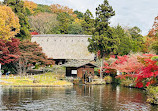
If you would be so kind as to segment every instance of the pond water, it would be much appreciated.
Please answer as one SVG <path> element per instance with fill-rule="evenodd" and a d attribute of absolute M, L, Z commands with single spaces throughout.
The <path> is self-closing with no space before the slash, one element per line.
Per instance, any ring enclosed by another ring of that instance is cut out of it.
<path fill-rule="evenodd" d="M 100 85 L 88 86 L 82 85 L 84 86 L 76 86 L 61 88 L 63 87 L 53 87 L 55 88 L 47 87 L 43 88 L 39 87 L 32 87 L 28 88 L 24 87 L 16 88 L 6 88 L 0 87 L 0 111 L 6 110 L 9 111 L 11 110 L 16 111 L 158 111 L 158 106 L 153 106 L 147 103 L 146 102 L 146 96 L 144 91 L 139 89 L 126 88 L 124 87 L 113 85 Z"/>

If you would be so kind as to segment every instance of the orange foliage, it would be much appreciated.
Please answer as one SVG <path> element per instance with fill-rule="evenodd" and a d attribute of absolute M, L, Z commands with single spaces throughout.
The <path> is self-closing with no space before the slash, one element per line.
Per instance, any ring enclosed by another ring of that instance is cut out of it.
<path fill-rule="evenodd" d="M 158 16 L 156 17 L 155 18 L 154 23 L 151 30 L 149 31 L 148 36 L 151 37 L 155 37 L 158 32 Z"/>
<path fill-rule="evenodd" d="M 1 6 L 0 4 L 0 39 L 5 40 L 9 40 L 17 34 L 20 30 L 19 28 L 20 28 L 19 20 L 17 16 L 15 14 L 10 7 L 5 6 Z"/>
<path fill-rule="evenodd" d="M 25 0 L 24 2 L 24 6 L 29 9 L 32 14 L 34 13 L 34 9 L 38 8 L 37 7 L 37 4 L 31 1 Z"/>
<path fill-rule="evenodd" d="M 68 8 L 67 6 L 63 6 L 58 4 L 53 4 L 49 7 L 51 7 L 51 11 L 54 13 L 60 13 L 65 12 L 71 15 L 73 15 L 73 9 Z"/>

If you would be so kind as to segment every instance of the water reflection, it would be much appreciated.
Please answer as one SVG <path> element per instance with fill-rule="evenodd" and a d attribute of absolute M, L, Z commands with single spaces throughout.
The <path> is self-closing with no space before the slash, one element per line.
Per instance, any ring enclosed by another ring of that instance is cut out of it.
<path fill-rule="evenodd" d="M 25 88 L 27 87 L 19 88 L 4 88 L 0 87 L 0 110 L 22 110 L 37 111 L 35 110 L 42 111 L 128 111 L 126 110 L 135 111 L 156 111 L 158 110 L 158 106 L 152 106 L 146 103 L 146 96 L 143 90 L 134 89 L 126 88 L 118 86 L 111 85 L 91 86 L 81 85 L 83 86 L 77 86 L 62 88 L 48 88 L 50 87 L 42 88 L 38 87 L 38 88 L 33 87 L 31 88 Z"/>

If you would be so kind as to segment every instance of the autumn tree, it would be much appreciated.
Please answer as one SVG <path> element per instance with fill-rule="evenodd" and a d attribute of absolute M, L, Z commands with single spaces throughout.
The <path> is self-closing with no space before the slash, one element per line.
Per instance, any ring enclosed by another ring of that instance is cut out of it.
<path fill-rule="evenodd" d="M 24 6 L 24 1 L 22 0 L 4 0 L 4 4 L 12 8 L 13 12 L 18 16 L 20 25 L 21 26 L 20 29 L 20 33 L 19 33 L 15 36 L 21 39 L 29 39 L 31 37 L 29 29 L 30 29 L 30 25 L 29 24 L 27 15 L 26 10 Z"/>
<path fill-rule="evenodd" d="M 148 34 L 149 38 L 148 36 L 147 39 L 145 43 L 145 44 L 149 51 L 151 50 L 155 51 L 156 54 L 158 54 L 158 16 L 156 17 L 155 18 L 154 23 L 151 30 L 150 30 Z"/>
<path fill-rule="evenodd" d="M 50 7 L 52 12 L 57 14 L 65 12 L 69 14 L 70 15 L 74 14 L 73 13 L 73 9 L 68 8 L 67 6 L 63 6 L 58 4 L 52 4 Z"/>
<path fill-rule="evenodd" d="M 31 14 L 35 13 L 35 9 L 37 9 L 37 4 L 31 1 L 25 0 L 24 2 L 24 6 L 26 9 L 27 10 L 31 11 L 30 12 L 30 14 Z"/>
<path fill-rule="evenodd" d="M 58 26 L 59 22 L 57 20 L 57 15 L 55 14 L 48 13 L 44 12 L 46 13 L 40 13 L 36 15 L 30 16 L 29 18 L 29 22 L 32 29 L 31 30 L 38 32 L 40 34 L 47 34 L 56 33 L 52 31 L 55 29 L 53 28 L 56 28 Z"/>
<path fill-rule="evenodd" d="M 9 40 L 16 35 L 19 31 L 20 26 L 19 24 L 19 20 L 18 18 L 14 13 L 10 7 L 0 5 L 0 39 L 5 40 Z"/>
<path fill-rule="evenodd" d="M 94 29 L 94 19 L 92 14 L 88 8 L 87 11 L 84 13 L 83 18 L 82 27 L 84 31 L 84 34 L 88 35 L 92 35 L 92 33 Z"/>
<path fill-rule="evenodd" d="M 115 12 L 109 4 L 107 0 L 104 0 L 104 3 L 99 5 L 96 9 L 96 16 L 95 23 L 95 27 L 94 36 L 93 34 L 92 39 L 89 39 L 90 45 L 88 47 L 89 51 L 92 52 L 97 53 L 98 51 L 100 52 L 99 56 L 100 54 L 99 58 L 101 58 L 101 69 L 100 76 L 102 79 L 102 71 L 103 59 L 104 57 L 108 57 L 111 53 L 115 53 L 117 48 L 117 44 L 119 44 L 119 42 L 117 37 L 118 36 L 114 35 L 112 28 L 109 25 L 109 19 L 116 14 L 115 13 Z"/>
<path fill-rule="evenodd" d="M 41 65 L 46 66 L 44 65 L 49 65 L 53 64 L 53 61 L 48 59 L 46 55 L 42 52 L 42 48 L 35 42 L 31 42 L 27 40 L 24 40 L 23 42 L 22 40 L 19 46 L 21 55 L 18 62 L 16 63 L 17 69 L 19 73 L 19 74 L 23 74 L 23 76 L 26 72 L 29 66 L 35 65 L 35 64 L 39 63 Z"/>
<path fill-rule="evenodd" d="M 9 41 L 0 39 L 0 62 L 2 65 L 2 69 L 6 71 L 10 70 L 12 73 L 16 72 L 14 69 L 14 62 L 15 64 L 18 60 L 20 55 L 19 49 L 19 45 L 20 43 L 19 39 L 15 38 L 11 38 Z"/>
<path fill-rule="evenodd" d="M 154 23 L 151 30 L 149 31 L 148 36 L 150 37 L 154 37 L 158 36 L 158 15 L 156 18 L 155 16 Z"/>

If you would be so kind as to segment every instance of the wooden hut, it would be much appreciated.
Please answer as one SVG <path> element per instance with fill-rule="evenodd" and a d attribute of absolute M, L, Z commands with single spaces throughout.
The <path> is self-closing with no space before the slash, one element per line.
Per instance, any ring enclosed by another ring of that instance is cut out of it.
<path fill-rule="evenodd" d="M 82 78 L 85 74 L 89 74 L 93 76 L 94 74 L 94 67 L 98 67 L 91 62 L 83 60 L 82 61 L 80 60 L 72 60 L 63 65 L 64 66 L 66 67 L 66 77 L 76 77 L 74 78 L 78 77 L 76 78 Z"/>

